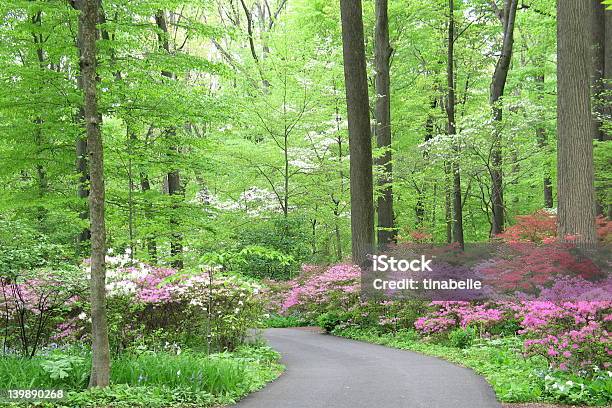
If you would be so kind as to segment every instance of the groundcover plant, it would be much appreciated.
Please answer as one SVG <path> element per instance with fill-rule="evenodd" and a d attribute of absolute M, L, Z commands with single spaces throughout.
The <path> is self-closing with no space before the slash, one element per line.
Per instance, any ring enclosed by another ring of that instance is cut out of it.
<path fill-rule="evenodd" d="M 403 407 L 403 396 L 426 405 L 409 385 L 418 378 L 402 369 L 393 392 L 381 395 L 385 378 L 373 378 L 368 388 L 359 382 L 370 373 L 363 367 L 345 368 L 356 375 L 342 381 L 324 361 L 369 362 L 368 350 L 414 356 L 397 348 L 420 353 L 421 362 L 441 362 L 432 355 L 474 369 L 456 380 L 482 381 L 483 406 L 530 404 L 612 405 L 612 281 L 610 277 L 612 125 L 612 1 L 595 0 L 7 0 L 0 5 L 0 406 L 73 407 L 200 407 L 241 404 L 246 407 L 352 406 L 353 401 Z M 473 396 L 429 381 L 439 406 L 475 408 Z M 312 340 L 322 352 L 301 355 L 285 345 Z M 310 380 L 319 380 L 329 392 L 308 394 Z M 452 380 L 455 365 L 443 364 L 436 375 Z M 273 382 L 284 370 L 277 347 L 286 354 L 285 380 Z M 318 326 L 330 336 L 297 326 Z"/>

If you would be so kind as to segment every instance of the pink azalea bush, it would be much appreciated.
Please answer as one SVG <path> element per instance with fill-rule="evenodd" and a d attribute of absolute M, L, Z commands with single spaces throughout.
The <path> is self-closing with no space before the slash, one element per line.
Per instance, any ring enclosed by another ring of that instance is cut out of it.
<path fill-rule="evenodd" d="M 358 267 L 350 264 L 340 264 L 325 268 L 315 268 L 308 266 L 302 269 L 302 275 L 288 283 L 288 291 L 282 295 L 279 311 L 284 314 L 289 314 L 300 311 L 306 318 L 311 318 L 330 309 L 341 308 L 345 309 L 358 301 L 360 286 L 361 272 Z"/>
<path fill-rule="evenodd" d="M 79 269 L 67 267 L 63 269 L 52 270 L 43 268 L 30 271 L 19 271 L 10 275 L 0 276 L 0 331 L 2 335 L 3 352 L 14 351 L 26 356 L 32 356 L 59 330 L 62 334 L 70 333 L 71 329 L 68 325 L 63 325 L 64 319 L 77 309 L 77 300 L 86 294 L 86 281 L 80 277 Z"/>

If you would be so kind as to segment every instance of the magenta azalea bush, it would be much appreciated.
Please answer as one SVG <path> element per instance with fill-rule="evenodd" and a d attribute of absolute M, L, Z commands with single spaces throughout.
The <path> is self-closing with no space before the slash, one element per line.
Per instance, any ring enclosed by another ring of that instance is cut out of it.
<path fill-rule="evenodd" d="M 517 295 L 516 301 L 463 302 L 457 301 L 440 301 L 425 303 L 413 300 L 360 300 L 360 268 L 349 264 L 339 264 L 327 268 L 306 266 L 301 276 L 285 284 L 280 284 L 281 290 L 272 295 L 273 312 L 288 316 L 298 315 L 312 322 L 323 321 L 326 328 L 361 327 L 373 327 L 382 332 L 388 332 L 414 328 L 423 338 L 435 341 L 447 338 L 450 333 L 459 329 L 473 329 L 479 337 L 491 337 L 505 335 L 520 336 L 524 339 L 524 355 L 541 355 L 548 360 L 551 368 L 564 371 L 583 372 L 609 368 L 612 357 L 612 347 L 610 333 L 612 329 L 612 302 L 603 299 L 612 291 L 612 278 L 594 283 L 577 277 L 559 278 L 554 285 L 541 290 L 538 297 Z"/>

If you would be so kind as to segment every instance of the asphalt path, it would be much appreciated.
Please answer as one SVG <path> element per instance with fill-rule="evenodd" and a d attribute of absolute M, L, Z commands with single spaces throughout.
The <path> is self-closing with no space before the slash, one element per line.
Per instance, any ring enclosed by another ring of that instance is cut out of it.
<path fill-rule="evenodd" d="M 434 357 L 425 356 L 417 353 L 326 335 L 309 329 L 291 328 L 287 329 L 268 329 L 263 334 L 271 346 L 281 353 L 286 370 L 278 379 L 259 391 L 248 396 L 236 405 L 240 408 L 501 408 L 491 388 L 484 379 L 468 369 L 457 366 Z"/>

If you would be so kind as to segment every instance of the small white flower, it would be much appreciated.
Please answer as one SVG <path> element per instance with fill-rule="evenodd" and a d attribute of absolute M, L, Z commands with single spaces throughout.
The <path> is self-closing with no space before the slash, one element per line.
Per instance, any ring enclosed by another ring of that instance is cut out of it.
<path fill-rule="evenodd" d="M 181 370 L 178 370 L 176 374 L 178 375 L 176 376 L 180 376 L 181 374 Z"/>
<path fill-rule="evenodd" d="M 87 316 L 85 312 L 81 312 L 78 316 L 78 317 L 80 320 L 84 320 L 88 317 Z"/>

